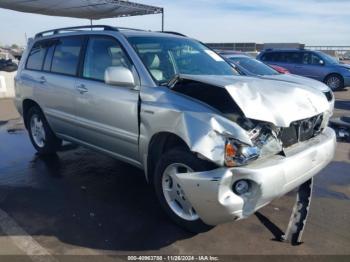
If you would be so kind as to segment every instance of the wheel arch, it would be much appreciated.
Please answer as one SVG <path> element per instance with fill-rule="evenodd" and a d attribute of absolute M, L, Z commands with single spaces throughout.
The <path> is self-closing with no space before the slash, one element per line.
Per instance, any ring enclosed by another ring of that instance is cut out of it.
<path fill-rule="evenodd" d="M 38 107 L 41 111 L 41 108 L 39 104 L 33 100 L 31 99 L 24 99 L 22 103 L 23 116 L 24 124 L 27 130 L 28 128 L 27 114 L 29 110 L 29 109 L 33 107 L 34 106 Z"/>
<path fill-rule="evenodd" d="M 333 72 L 329 73 L 324 77 L 323 82 L 325 82 L 327 78 L 331 76 L 331 75 L 335 75 L 339 76 L 342 80 L 343 82 L 344 80 L 344 78 L 340 73 L 336 72 Z"/>
<path fill-rule="evenodd" d="M 169 132 L 160 132 L 153 135 L 151 139 L 148 147 L 147 158 L 147 167 L 146 178 L 148 182 L 152 181 L 152 177 L 153 177 L 157 161 L 161 156 L 164 153 L 174 148 L 182 148 L 190 151 L 189 147 L 183 139 L 179 136 L 173 133 Z"/>

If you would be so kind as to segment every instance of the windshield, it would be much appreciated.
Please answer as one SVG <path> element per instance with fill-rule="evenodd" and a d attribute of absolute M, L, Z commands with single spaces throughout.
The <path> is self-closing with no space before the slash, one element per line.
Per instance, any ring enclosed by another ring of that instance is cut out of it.
<path fill-rule="evenodd" d="M 255 75 L 276 75 L 280 74 L 277 71 L 263 63 L 255 59 L 247 57 L 229 57 L 228 59 L 234 63 L 235 65 L 243 67 L 246 70 Z"/>
<path fill-rule="evenodd" d="M 157 37 L 133 36 L 127 38 L 140 57 L 147 69 L 158 84 L 166 84 L 178 74 L 201 75 L 225 75 L 230 76 L 239 74 L 234 69 L 217 54 L 198 42 L 187 38 L 164 37 Z"/>

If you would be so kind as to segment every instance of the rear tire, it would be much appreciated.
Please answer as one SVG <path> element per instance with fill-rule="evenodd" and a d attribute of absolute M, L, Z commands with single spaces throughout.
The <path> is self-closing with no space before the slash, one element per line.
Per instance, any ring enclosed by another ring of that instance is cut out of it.
<path fill-rule="evenodd" d="M 173 176 L 167 174 L 173 172 L 176 170 L 181 173 L 188 172 L 192 172 L 205 171 L 211 169 L 211 165 L 207 162 L 196 157 L 193 153 L 181 148 L 175 148 L 163 154 L 156 167 L 153 183 L 157 197 L 162 208 L 169 217 L 177 224 L 184 229 L 193 233 L 198 233 L 205 232 L 213 228 L 213 226 L 208 225 L 203 222 L 196 213 L 191 204 L 187 199 L 179 184 Z"/>
<path fill-rule="evenodd" d="M 341 75 L 335 74 L 329 74 L 325 79 L 324 83 L 330 88 L 334 91 L 339 90 L 344 88 L 344 80 Z"/>
<path fill-rule="evenodd" d="M 25 119 L 29 134 L 30 139 L 34 147 L 39 154 L 44 155 L 52 154 L 56 153 L 62 144 L 62 140 L 58 139 L 53 132 L 50 127 L 42 111 L 36 106 L 34 106 L 29 109 Z"/>

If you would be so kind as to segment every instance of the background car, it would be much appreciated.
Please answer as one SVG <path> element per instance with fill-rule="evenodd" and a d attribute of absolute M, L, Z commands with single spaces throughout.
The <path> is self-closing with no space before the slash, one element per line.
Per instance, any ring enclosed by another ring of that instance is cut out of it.
<path fill-rule="evenodd" d="M 350 65 L 342 64 L 336 59 L 320 51 L 313 51 L 301 49 L 268 49 L 263 51 L 258 55 L 257 59 L 270 64 L 284 67 L 293 74 L 299 75 L 315 79 L 325 83 L 333 90 L 338 90 L 350 85 Z"/>
<path fill-rule="evenodd" d="M 11 60 L 0 59 L 0 71 L 11 72 L 13 72 L 17 70 L 18 66 Z"/>
<path fill-rule="evenodd" d="M 334 106 L 334 97 L 329 87 L 321 82 L 308 78 L 296 75 L 290 74 L 282 74 L 277 71 L 269 66 L 258 60 L 246 55 L 239 54 L 235 55 L 223 55 L 235 68 L 239 72 L 244 75 L 254 76 L 258 76 L 267 79 L 283 81 L 299 84 L 312 87 L 319 90 L 324 93 L 330 103 Z"/>
<path fill-rule="evenodd" d="M 239 54 L 232 54 L 220 53 L 220 55 L 221 55 L 227 59 L 241 74 L 246 75 L 254 76 L 259 75 L 276 75 L 280 74 L 278 71 L 262 62 L 251 57 L 241 53 Z"/>
<path fill-rule="evenodd" d="M 282 74 L 289 74 L 290 72 L 285 68 L 280 66 L 274 65 L 268 65 L 270 66 L 278 72 Z"/>

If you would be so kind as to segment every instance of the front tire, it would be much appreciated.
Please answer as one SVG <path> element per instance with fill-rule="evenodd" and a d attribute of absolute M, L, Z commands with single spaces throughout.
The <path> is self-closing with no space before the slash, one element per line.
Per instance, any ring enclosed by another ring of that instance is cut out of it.
<path fill-rule="evenodd" d="M 44 155 L 53 154 L 57 152 L 62 143 L 62 140 L 58 139 L 53 132 L 50 127 L 44 115 L 38 106 L 31 107 L 26 115 L 26 121 L 30 139 L 34 147 L 39 154 Z"/>
<path fill-rule="evenodd" d="M 153 184 L 154 184 L 156 194 L 162 208 L 169 217 L 177 224 L 186 230 L 195 233 L 206 232 L 214 227 L 204 223 L 199 217 L 189 201 L 177 180 L 175 173 L 183 173 L 205 171 L 210 169 L 211 165 L 207 162 L 198 158 L 192 153 L 184 149 L 178 148 L 179 149 L 174 149 L 167 152 L 162 156 L 158 163 L 155 171 Z"/>

